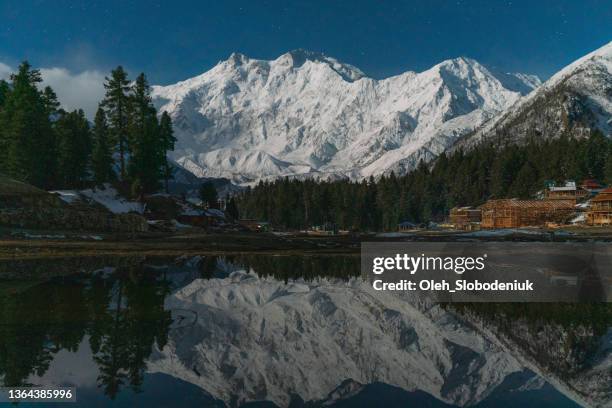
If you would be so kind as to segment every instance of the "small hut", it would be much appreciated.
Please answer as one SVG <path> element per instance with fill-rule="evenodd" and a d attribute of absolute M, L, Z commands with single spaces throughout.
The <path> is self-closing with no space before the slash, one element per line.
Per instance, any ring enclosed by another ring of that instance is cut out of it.
<path fill-rule="evenodd" d="M 464 230 L 473 229 L 474 224 L 481 222 L 482 215 L 482 211 L 480 208 L 468 207 L 455 207 L 450 210 L 450 214 L 449 218 L 451 224 L 453 224 L 455 228 Z"/>
<path fill-rule="evenodd" d="M 607 188 L 599 192 L 595 197 L 591 199 L 591 205 L 587 214 L 587 223 L 590 225 L 608 225 L 612 224 L 612 188 Z"/>
<path fill-rule="evenodd" d="M 417 225 L 409 221 L 403 221 L 398 224 L 398 232 L 410 232 L 415 230 L 419 227 Z"/>

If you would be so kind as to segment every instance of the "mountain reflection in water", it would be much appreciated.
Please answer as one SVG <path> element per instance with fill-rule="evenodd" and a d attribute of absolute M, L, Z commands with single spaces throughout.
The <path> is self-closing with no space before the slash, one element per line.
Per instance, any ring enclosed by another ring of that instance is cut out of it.
<path fill-rule="evenodd" d="M 376 292 L 359 279 L 359 258 L 355 256 L 210 256 L 173 259 L 68 259 L 0 264 L 0 276 L 12 277 L 0 281 L 0 379 L 4 386 L 45 385 L 76 385 L 78 406 L 338 406 L 484 406 L 569 407 L 585 405 L 608 407 L 612 405 L 612 311 L 608 304 L 560 305 L 468 305 L 443 307 L 398 294 Z M 48 280 L 15 280 L 33 270 L 45 270 Z"/>

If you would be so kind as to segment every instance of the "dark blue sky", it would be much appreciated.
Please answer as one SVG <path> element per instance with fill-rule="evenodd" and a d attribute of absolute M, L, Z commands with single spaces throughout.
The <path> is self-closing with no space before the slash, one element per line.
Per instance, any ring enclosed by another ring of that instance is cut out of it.
<path fill-rule="evenodd" d="M 442 60 L 458 56 L 468 56 L 505 70 L 533 73 L 546 77 L 573 60 L 612 40 L 612 0 L 452 1 L 256 1 L 99 1 L 22 1 L 0 0 L 0 62 L 13 66 L 25 57 L 37 66 L 60 66 L 76 72 L 86 69 L 106 70 L 121 63 L 131 71 L 145 71 L 152 82 L 166 84 L 201 73 L 235 50 L 256 58 L 271 59 L 291 49 L 302 48 L 320 51 L 357 66 L 373 77 L 383 77 L 409 70 L 423 70 Z"/>

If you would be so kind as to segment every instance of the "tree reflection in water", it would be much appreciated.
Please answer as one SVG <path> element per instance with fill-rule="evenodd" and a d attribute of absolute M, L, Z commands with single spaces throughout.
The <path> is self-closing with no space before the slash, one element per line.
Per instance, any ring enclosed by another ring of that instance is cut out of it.
<path fill-rule="evenodd" d="M 171 311 L 164 308 L 165 300 L 172 291 L 190 285 L 194 279 L 224 278 L 234 271 L 241 270 L 277 281 L 305 280 L 316 286 L 319 279 L 349 279 L 359 277 L 359 256 L 313 256 L 305 254 L 286 256 L 236 254 L 219 256 L 187 257 L 158 261 L 166 267 L 147 267 L 144 260 L 118 260 L 119 268 L 99 270 L 107 261 L 77 268 L 71 263 L 63 263 L 63 270 L 98 270 L 94 273 L 80 273 L 44 281 L 0 281 L 0 384 L 7 386 L 26 386 L 49 371 L 51 363 L 61 350 L 76 352 L 84 344 L 90 347 L 93 357 L 86 363 L 96 367 L 98 389 L 109 398 L 116 399 L 126 388 L 138 393 L 149 386 L 144 384 L 147 362 L 156 348 L 163 349 L 167 342 L 171 328 L 189 332 L 189 325 L 198 323 L 208 326 L 209 322 L 198 321 L 198 302 L 194 300 L 194 308 L 182 310 L 172 322 Z M 482 325 L 544 370 L 563 380 L 579 379 L 593 367 L 602 339 L 612 326 L 611 304 L 594 303 L 574 304 L 445 304 L 446 309 L 470 324 Z M 609 375 L 599 379 L 604 390 L 609 383 Z M 11 277 L 18 276 L 25 269 L 13 267 Z M 45 261 L 49 269 L 61 270 L 62 266 Z M 0 266 L 0 279 L 7 269 Z M 337 378 L 339 383 L 346 378 Z"/>
<path fill-rule="evenodd" d="M 74 353 L 87 335 L 93 355 L 93 359 L 99 370 L 98 384 L 110 398 L 115 398 L 123 386 L 128 386 L 136 392 L 140 391 L 146 367 L 146 361 L 156 345 L 161 348 L 165 345 L 171 320 L 170 311 L 164 310 L 164 300 L 171 289 L 163 271 L 152 270 L 141 265 L 118 268 L 108 276 L 96 275 L 77 275 L 20 288 L 10 284 L 0 288 L 0 377 L 4 386 L 26 386 L 31 375 L 42 376 L 47 370 L 56 353 L 63 349 Z"/>

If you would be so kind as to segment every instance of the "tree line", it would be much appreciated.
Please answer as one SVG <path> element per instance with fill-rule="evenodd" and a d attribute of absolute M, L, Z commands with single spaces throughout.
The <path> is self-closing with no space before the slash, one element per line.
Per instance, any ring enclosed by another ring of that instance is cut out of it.
<path fill-rule="evenodd" d="M 396 230 L 399 222 L 406 221 L 417 223 L 439 222 L 446 218 L 450 209 L 455 206 L 479 205 L 491 198 L 532 198 L 544 185 L 547 180 L 558 182 L 591 178 L 607 183 L 612 183 L 612 142 L 599 131 L 592 131 L 588 137 L 565 134 L 557 138 L 532 137 L 519 144 L 487 141 L 469 150 L 460 150 L 442 154 L 430 165 L 421 162 L 416 169 L 403 176 L 392 174 L 360 181 L 341 180 L 337 181 L 294 180 L 287 178 L 269 182 L 260 182 L 237 197 L 237 204 L 241 217 L 265 220 L 280 228 L 301 229 L 330 222 L 336 224 L 340 229 L 366 231 Z"/>
<path fill-rule="evenodd" d="M 83 110 L 79 109 L 69 112 L 62 109 L 55 93 L 51 87 L 41 87 L 42 78 L 39 70 L 35 69 L 27 62 L 23 62 L 8 81 L 0 80 L 0 173 L 45 189 L 60 188 L 80 188 L 116 181 L 125 186 L 136 196 L 159 190 L 163 180 L 167 188 L 168 180 L 171 176 L 171 167 L 167 159 L 167 152 L 174 149 L 175 140 L 170 116 L 164 111 L 159 119 L 150 95 L 150 87 L 143 72 L 133 81 L 129 80 L 126 71 L 120 66 L 113 70 L 104 83 L 106 93 L 98 108 L 92 126 L 88 121 Z"/>

